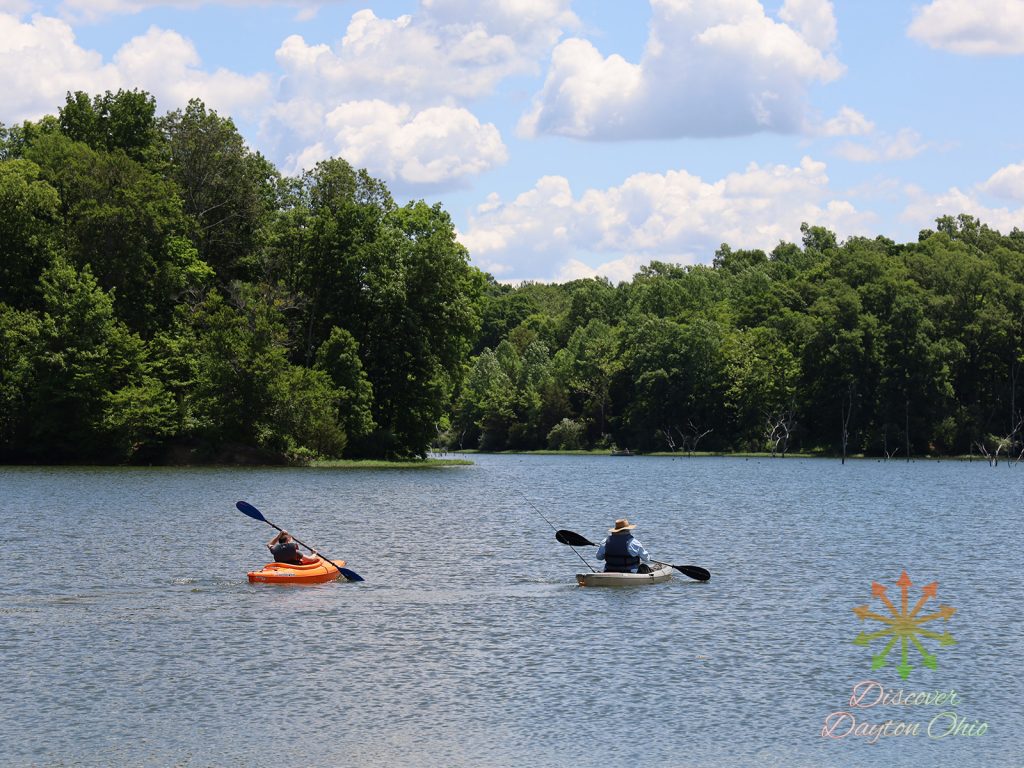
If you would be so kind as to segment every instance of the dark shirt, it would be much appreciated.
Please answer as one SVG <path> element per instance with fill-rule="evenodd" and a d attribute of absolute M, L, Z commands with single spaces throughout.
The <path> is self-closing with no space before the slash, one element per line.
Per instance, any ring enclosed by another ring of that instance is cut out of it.
<path fill-rule="evenodd" d="M 294 542 L 289 542 L 285 543 L 279 542 L 270 549 L 275 561 L 288 564 L 302 564 L 302 558 L 298 545 Z"/>

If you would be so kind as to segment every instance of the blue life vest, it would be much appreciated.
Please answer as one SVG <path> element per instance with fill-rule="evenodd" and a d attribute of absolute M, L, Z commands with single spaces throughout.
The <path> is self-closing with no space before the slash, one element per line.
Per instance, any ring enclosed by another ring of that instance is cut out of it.
<path fill-rule="evenodd" d="M 629 543 L 634 537 L 630 534 L 610 534 L 605 543 L 605 572 L 631 573 L 639 566 L 640 558 L 629 554 Z"/>
<path fill-rule="evenodd" d="M 285 543 L 279 542 L 270 549 L 275 562 L 290 564 L 302 564 L 302 556 L 297 544 L 290 542 Z"/>

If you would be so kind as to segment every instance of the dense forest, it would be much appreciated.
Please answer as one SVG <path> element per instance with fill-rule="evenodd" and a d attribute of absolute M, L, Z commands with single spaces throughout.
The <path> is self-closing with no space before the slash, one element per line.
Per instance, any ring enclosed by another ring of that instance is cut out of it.
<path fill-rule="evenodd" d="M 1024 231 L 1004 236 L 966 215 L 939 218 L 936 230 L 923 230 L 916 243 L 898 244 L 886 238 L 851 238 L 840 244 L 826 228 L 803 225 L 801 246 L 781 242 L 771 253 L 720 246 L 711 265 L 683 267 L 654 262 L 617 287 L 597 279 L 560 285 L 488 286 L 482 330 L 453 416 L 454 443 L 488 449 L 605 446 L 647 451 L 802 451 L 835 455 L 911 456 L 979 453 L 992 458 L 1020 450 L 1021 414 L 1016 398 L 1024 351 Z"/>
<path fill-rule="evenodd" d="M 56 115 L 0 129 L 0 462 L 304 462 L 316 458 L 425 456 L 430 447 L 494 450 L 625 448 L 640 451 L 808 451 L 833 455 L 1018 454 L 1022 422 L 1016 397 L 1024 350 L 1024 232 L 999 233 L 967 215 L 942 217 L 913 243 L 855 237 L 841 242 L 826 228 L 804 224 L 801 244 L 781 243 L 769 253 L 721 245 L 709 265 L 681 266 L 653 262 L 624 284 L 593 278 L 561 284 L 504 285 L 472 266 L 443 207 L 418 201 L 398 206 L 383 183 L 339 158 L 325 161 L 298 177 L 287 177 L 246 144 L 233 123 L 197 101 L 161 116 L 145 91 L 70 94 Z"/>

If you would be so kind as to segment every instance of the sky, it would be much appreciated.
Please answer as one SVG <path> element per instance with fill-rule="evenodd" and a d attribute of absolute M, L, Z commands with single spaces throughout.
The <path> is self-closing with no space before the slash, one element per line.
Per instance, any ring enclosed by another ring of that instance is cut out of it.
<path fill-rule="evenodd" d="M 67 91 L 145 90 L 156 96 L 159 115 L 198 99 L 235 122 L 248 143 L 288 175 L 297 175 L 336 155 L 384 180 L 399 203 L 422 199 L 447 209 L 474 264 L 504 282 L 568 280 L 596 276 L 626 281 L 651 260 L 683 264 L 710 263 L 719 244 L 770 251 L 781 241 L 800 243 L 800 223 L 829 227 L 842 239 L 858 235 L 912 241 L 940 215 L 968 213 L 1005 234 L 1024 223 L 1024 0 L 595 0 L 68 0 L 0 0 L 0 121 L 8 125 L 58 112 Z"/>

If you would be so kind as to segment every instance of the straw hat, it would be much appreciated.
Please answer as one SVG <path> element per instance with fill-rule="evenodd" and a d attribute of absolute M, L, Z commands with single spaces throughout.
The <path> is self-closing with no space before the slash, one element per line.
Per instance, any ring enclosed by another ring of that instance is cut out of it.
<path fill-rule="evenodd" d="M 615 528 L 609 529 L 609 533 L 615 534 L 621 532 L 635 529 L 637 526 L 629 523 L 627 519 L 619 519 L 615 521 Z"/>

